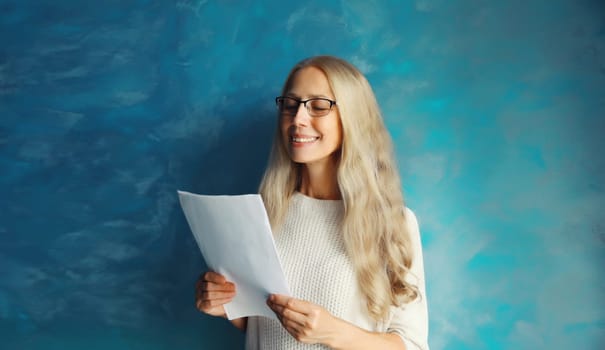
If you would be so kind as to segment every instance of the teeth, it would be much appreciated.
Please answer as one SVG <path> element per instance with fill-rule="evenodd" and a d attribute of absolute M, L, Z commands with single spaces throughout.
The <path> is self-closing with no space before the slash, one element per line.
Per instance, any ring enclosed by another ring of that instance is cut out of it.
<path fill-rule="evenodd" d="M 292 141 L 297 142 L 303 143 L 306 142 L 312 142 L 318 139 L 317 137 L 302 138 L 292 137 Z"/>

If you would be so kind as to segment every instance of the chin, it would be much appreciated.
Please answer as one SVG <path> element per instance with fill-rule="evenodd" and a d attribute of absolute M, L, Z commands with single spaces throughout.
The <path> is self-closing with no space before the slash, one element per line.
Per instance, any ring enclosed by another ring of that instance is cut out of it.
<path fill-rule="evenodd" d="M 307 164 L 307 165 L 315 163 L 320 163 L 328 161 L 334 158 L 329 155 L 316 157 L 310 156 L 297 155 L 290 153 L 290 158 L 294 163 L 303 164 Z"/>

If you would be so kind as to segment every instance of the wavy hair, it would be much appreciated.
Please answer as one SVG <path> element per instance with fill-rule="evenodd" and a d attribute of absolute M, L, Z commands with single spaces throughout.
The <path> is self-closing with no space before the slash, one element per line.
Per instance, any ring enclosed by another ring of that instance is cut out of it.
<path fill-rule="evenodd" d="M 365 297 L 370 316 L 377 321 L 385 320 L 388 316 L 390 306 L 410 302 L 419 296 L 418 287 L 405 280 L 412 264 L 412 248 L 404 214 L 404 202 L 399 175 L 393 153 L 391 138 L 384 125 L 379 107 L 371 87 L 364 75 L 350 63 L 332 56 L 315 56 L 299 62 L 290 72 L 283 87 L 282 94 L 287 92 L 296 73 L 307 66 L 316 67 L 325 73 L 337 101 L 343 130 L 343 138 L 337 170 L 337 178 L 344 205 L 342 232 L 346 251 L 355 268 L 360 289 Z M 300 165 L 291 160 L 283 143 L 279 125 L 277 126 L 268 166 L 261 182 L 259 191 L 262 196 L 273 228 L 279 227 L 284 219 L 290 200 L 300 183 Z"/>

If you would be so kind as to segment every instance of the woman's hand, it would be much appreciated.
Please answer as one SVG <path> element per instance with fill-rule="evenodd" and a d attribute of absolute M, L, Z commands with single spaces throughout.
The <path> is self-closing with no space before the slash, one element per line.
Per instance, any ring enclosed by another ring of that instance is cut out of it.
<path fill-rule="evenodd" d="M 335 338 L 339 329 L 339 319 L 332 315 L 327 310 L 320 306 L 310 302 L 281 295 L 272 294 L 268 299 L 266 304 L 274 311 L 285 329 L 298 341 L 311 344 L 318 343 L 329 345 Z"/>
<path fill-rule="evenodd" d="M 224 276 L 214 272 L 208 271 L 199 278 L 196 284 L 196 307 L 203 312 L 210 315 L 226 318 L 226 313 L 223 305 L 231 301 L 236 294 L 235 285 L 232 283 L 227 281 Z"/>

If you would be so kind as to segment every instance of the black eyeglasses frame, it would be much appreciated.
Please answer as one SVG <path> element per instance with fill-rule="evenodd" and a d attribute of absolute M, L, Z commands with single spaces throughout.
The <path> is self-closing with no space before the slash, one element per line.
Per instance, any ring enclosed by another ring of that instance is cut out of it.
<path fill-rule="evenodd" d="M 301 102 L 306 109 L 308 114 L 312 117 L 322 117 L 328 115 L 331 111 L 333 106 L 337 105 L 337 101 L 332 100 L 327 98 L 319 97 L 310 98 L 306 100 L 302 100 L 291 96 L 279 96 L 275 98 L 275 102 L 281 114 L 286 114 L 280 107 L 280 101 L 284 102 L 282 101 L 285 99 L 295 100 L 298 104 L 297 111 L 300 107 Z M 328 101 L 330 104 L 329 108 L 326 110 L 325 114 L 317 115 L 310 110 L 310 107 L 307 106 L 307 102 L 312 101 L 316 101 L 314 100 L 319 100 Z"/>

